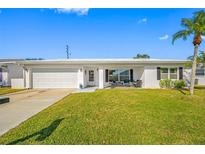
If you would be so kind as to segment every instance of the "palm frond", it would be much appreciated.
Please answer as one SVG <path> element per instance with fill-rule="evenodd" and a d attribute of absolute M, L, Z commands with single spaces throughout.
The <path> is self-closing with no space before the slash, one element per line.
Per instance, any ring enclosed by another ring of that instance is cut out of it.
<path fill-rule="evenodd" d="M 174 44 L 174 42 L 178 39 L 183 38 L 181 39 L 185 40 L 187 39 L 187 35 L 188 36 L 194 32 L 191 30 L 182 30 L 180 31 L 179 31 L 173 35 L 172 44 Z"/>
<path fill-rule="evenodd" d="M 205 52 L 203 51 L 199 51 L 199 55 L 201 63 L 204 64 L 205 64 Z"/>
<path fill-rule="evenodd" d="M 205 31 L 204 27 L 205 23 L 205 11 L 201 10 L 202 11 L 198 11 L 194 13 L 194 20 L 193 20 L 196 25 L 195 27 L 197 31 L 198 30 L 200 32 L 201 32 Z"/>
<path fill-rule="evenodd" d="M 200 64 L 201 62 L 201 57 L 199 56 L 197 56 L 197 64 Z M 186 60 L 190 60 L 193 61 L 194 57 L 195 56 L 190 56 L 186 58 L 188 59 Z"/>
<path fill-rule="evenodd" d="M 187 28 L 191 30 L 194 28 L 194 23 L 192 19 L 184 18 L 182 18 L 181 23 L 182 26 Z"/>
<path fill-rule="evenodd" d="M 197 23 L 197 22 L 201 23 L 205 23 L 205 11 L 203 10 L 198 11 L 194 12 L 194 22 Z"/>
<path fill-rule="evenodd" d="M 193 56 L 189 56 L 188 58 L 187 56 L 187 60 L 193 60 Z"/>

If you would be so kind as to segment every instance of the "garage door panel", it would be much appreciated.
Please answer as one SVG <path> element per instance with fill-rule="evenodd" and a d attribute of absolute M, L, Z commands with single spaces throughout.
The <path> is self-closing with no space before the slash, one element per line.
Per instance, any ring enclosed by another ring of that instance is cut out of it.
<path fill-rule="evenodd" d="M 34 69 L 33 72 L 33 88 L 77 88 L 77 79 L 78 81 L 77 74 L 77 69 L 65 69 L 60 68 L 56 69 L 40 68 L 42 69 Z"/>

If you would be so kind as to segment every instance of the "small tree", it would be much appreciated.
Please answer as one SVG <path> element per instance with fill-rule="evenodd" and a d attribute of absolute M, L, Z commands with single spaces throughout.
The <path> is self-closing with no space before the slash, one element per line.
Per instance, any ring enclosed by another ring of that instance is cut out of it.
<path fill-rule="evenodd" d="M 184 40 L 186 40 L 188 36 L 193 35 L 194 55 L 193 56 L 192 64 L 191 81 L 190 90 L 190 94 L 193 95 L 194 93 L 195 76 L 197 60 L 198 52 L 198 48 L 202 41 L 202 40 L 201 36 L 203 35 L 204 37 L 205 33 L 205 12 L 203 11 L 197 11 L 199 12 L 195 12 L 193 18 L 183 18 L 181 22 L 181 25 L 186 29 L 179 31 L 173 35 L 173 38 L 172 43 L 174 43 L 177 39 L 181 38 Z"/>
<path fill-rule="evenodd" d="M 136 59 L 149 59 L 151 57 L 147 54 L 136 54 L 138 55 L 132 58 Z"/>

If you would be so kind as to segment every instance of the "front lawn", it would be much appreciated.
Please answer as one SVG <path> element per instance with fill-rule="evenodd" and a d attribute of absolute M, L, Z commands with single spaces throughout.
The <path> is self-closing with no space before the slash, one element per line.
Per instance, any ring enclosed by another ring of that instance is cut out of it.
<path fill-rule="evenodd" d="M 7 133 L 0 137 L 0 144 L 205 144 L 205 89 L 196 90 L 196 95 L 192 97 L 188 95 L 188 91 L 145 89 L 116 89 L 102 90 L 92 93 L 79 93 L 70 95 L 21 124 Z"/>
<path fill-rule="evenodd" d="M 22 90 L 24 89 L 18 89 L 4 88 L 0 88 L 0 95 L 4 95 L 5 94 L 17 92 Z"/>

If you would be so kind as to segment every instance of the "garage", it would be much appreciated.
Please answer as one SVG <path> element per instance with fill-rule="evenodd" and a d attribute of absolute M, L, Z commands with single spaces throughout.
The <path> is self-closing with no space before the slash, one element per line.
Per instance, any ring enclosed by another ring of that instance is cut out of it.
<path fill-rule="evenodd" d="M 78 71 L 77 69 L 63 68 L 38 68 L 34 69 L 33 68 L 32 74 L 33 88 L 77 88 L 78 86 Z"/>

